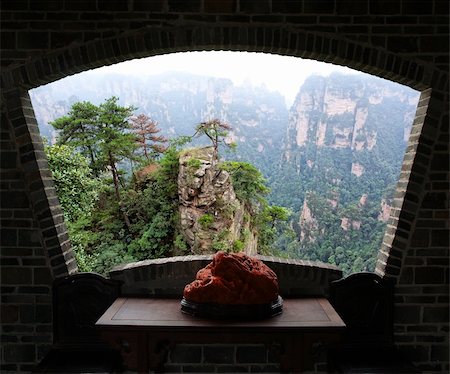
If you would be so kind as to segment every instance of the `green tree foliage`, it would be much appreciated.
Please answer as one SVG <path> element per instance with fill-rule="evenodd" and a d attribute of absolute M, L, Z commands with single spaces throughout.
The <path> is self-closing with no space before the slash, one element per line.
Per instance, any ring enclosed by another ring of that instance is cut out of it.
<path fill-rule="evenodd" d="M 105 192 L 105 180 L 97 178 L 92 178 L 92 170 L 88 161 L 83 154 L 76 152 L 73 147 L 66 145 L 55 145 L 44 148 L 51 169 L 59 199 L 66 221 L 70 237 L 80 271 L 93 271 L 104 273 L 116 264 L 133 260 L 134 258 L 126 253 L 124 246 L 120 241 L 114 240 L 112 236 L 108 234 L 108 230 L 100 231 L 98 224 L 99 217 L 109 215 L 105 212 L 99 213 L 98 209 L 101 208 L 100 196 Z"/>
<path fill-rule="evenodd" d="M 271 206 L 264 202 L 263 208 L 257 216 L 257 224 L 259 237 L 258 240 L 258 248 L 260 253 L 265 254 L 276 254 L 280 251 L 277 248 L 277 238 L 282 235 L 287 236 L 292 232 L 288 224 L 288 220 L 292 213 L 289 209 L 279 206 Z"/>
<path fill-rule="evenodd" d="M 94 109 L 88 102 L 82 104 L 91 108 L 97 130 L 89 144 L 96 150 L 96 163 L 89 163 L 84 154 L 85 150 L 74 141 L 72 145 L 58 145 L 47 148 L 50 166 L 54 174 L 62 206 L 69 222 L 69 232 L 80 270 L 105 273 L 114 265 L 129 261 L 170 256 L 185 253 L 187 246 L 176 232 L 179 223 L 178 175 L 180 149 L 192 138 L 188 137 L 173 139 L 161 158 L 142 168 L 139 178 L 127 178 L 127 174 L 122 169 L 127 162 L 135 157 L 136 143 L 136 134 L 131 131 L 128 120 L 133 107 L 120 107 L 114 97 Z M 287 220 L 289 213 L 285 208 L 268 205 L 265 196 L 270 192 L 260 171 L 249 163 L 230 161 L 220 165 L 230 173 L 237 196 L 253 214 L 253 225 L 258 229 L 262 248 L 268 248 L 277 236 L 281 222 Z M 231 248 L 224 248 L 227 230 L 217 235 L 213 242 L 213 249 L 238 251 L 244 249 L 244 242 L 236 240 Z M 206 228 L 213 224 L 214 217 L 208 213 L 200 218 L 200 223 Z M 214 144 L 218 146 L 224 133 L 213 131 Z M 93 178 L 92 167 L 111 172 L 110 177 L 104 172 Z M 72 143 L 70 137 L 65 137 L 68 144 Z M 60 127 L 63 133 L 67 129 Z"/>
<path fill-rule="evenodd" d="M 198 223 L 205 229 L 208 229 L 214 222 L 214 216 L 210 214 L 204 214 L 198 219 Z"/>
<path fill-rule="evenodd" d="M 286 231 L 286 236 L 291 230 L 287 224 L 287 222 L 292 212 L 288 209 L 280 206 L 273 205 L 269 205 L 266 197 L 270 190 L 267 186 L 267 182 L 260 171 L 256 167 L 251 164 L 246 162 L 226 161 L 219 166 L 230 173 L 234 190 L 238 199 L 243 202 L 252 215 L 253 224 L 256 228 L 258 233 L 258 253 L 269 254 L 275 253 L 275 247 L 276 238 Z M 235 247 L 240 245 L 238 243 Z"/>
<path fill-rule="evenodd" d="M 120 174 L 118 168 L 118 163 L 128 160 L 133 160 L 135 157 L 135 152 L 137 145 L 137 138 L 135 134 L 128 131 L 131 127 L 129 119 L 135 108 L 118 106 L 118 97 L 111 97 L 99 106 L 98 117 L 99 130 L 97 134 L 100 158 L 105 169 L 109 169 L 111 173 L 116 198 L 126 226 L 128 230 L 131 230 L 129 218 L 123 207 L 123 203 L 120 191 Z"/>
<path fill-rule="evenodd" d="M 89 159 L 90 167 L 96 176 L 99 176 L 98 153 L 99 153 L 97 136 L 98 130 L 98 107 L 89 102 L 78 102 L 73 104 L 69 112 L 66 116 L 61 117 L 50 123 L 58 132 L 58 144 L 69 144 L 79 150 L 83 155 Z"/>
<path fill-rule="evenodd" d="M 68 115 L 60 118 L 51 123 L 58 131 L 58 143 L 70 145 L 80 150 L 80 152 L 90 159 L 90 166 L 93 175 L 98 177 L 101 171 L 109 170 L 113 183 L 116 202 L 128 229 L 130 229 L 129 219 L 123 209 L 123 204 L 120 191 L 120 184 L 124 185 L 120 179 L 120 172 L 117 165 L 122 161 L 135 159 L 135 152 L 137 145 L 137 135 L 129 131 L 131 127 L 129 120 L 135 108 L 119 106 L 117 97 L 111 97 L 98 107 L 88 102 L 80 102 L 73 104 Z"/>
<path fill-rule="evenodd" d="M 251 209 L 257 205 L 265 202 L 265 197 L 270 191 L 266 184 L 266 181 L 261 172 L 255 167 L 249 163 L 245 162 L 229 161 L 225 161 L 219 166 L 224 170 L 228 171 L 230 173 L 234 190 L 239 200 L 243 202 Z"/>
<path fill-rule="evenodd" d="M 264 216 L 264 219 L 269 223 L 271 228 L 275 226 L 277 222 L 282 221 L 287 221 L 290 216 L 293 213 L 286 208 L 278 206 L 266 206 L 263 212 Z"/>
<path fill-rule="evenodd" d="M 208 137 L 211 142 L 213 146 L 215 157 L 218 158 L 218 154 L 219 144 L 224 144 L 230 147 L 234 147 L 234 144 L 228 144 L 225 142 L 225 138 L 228 134 L 228 131 L 231 130 L 231 126 L 223 122 L 218 119 L 215 119 L 204 122 L 197 125 L 196 130 L 194 137 L 204 135 Z"/>
<path fill-rule="evenodd" d="M 125 204 L 125 209 L 130 218 L 134 237 L 135 237 L 128 246 L 129 252 L 135 257 L 140 260 L 145 259 L 169 256 L 173 253 L 175 236 L 175 230 L 178 218 L 178 187 L 177 183 L 179 162 L 178 161 L 179 153 L 175 147 L 170 147 L 165 153 L 159 163 L 158 169 L 153 173 L 147 176 L 145 183 L 137 189 L 129 189 Z M 182 249 L 182 244 L 178 243 L 178 248 Z"/>
<path fill-rule="evenodd" d="M 67 222 L 72 223 L 83 218 L 89 217 L 98 197 L 101 184 L 99 180 L 92 178 L 88 160 L 83 154 L 77 153 L 73 147 L 64 145 L 45 146 L 45 151 L 55 184 L 56 191 Z"/>

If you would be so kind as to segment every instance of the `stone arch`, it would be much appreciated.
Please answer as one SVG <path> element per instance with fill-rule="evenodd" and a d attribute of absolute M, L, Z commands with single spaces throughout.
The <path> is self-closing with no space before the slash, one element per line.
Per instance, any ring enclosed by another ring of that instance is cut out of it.
<path fill-rule="evenodd" d="M 427 111 L 431 96 L 431 87 L 446 79 L 429 67 L 400 57 L 369 45 L 347 40 L 330 34 L 267 26 L 219 26 L 209 27 L 192 25 L 174 28 L 157 28 L 147 27 L 107 39 L 94 40 L 83 44 L 75 45 L 28 60 L 24 65 L 4 72 L 2 78 L 4 91 L 3 96 L 11 124 L 19 145 L 19 152 L 32 202 L 41 229 L 44 247 L 47 251 L 53 275 L 57 276 L 77 271 L 76 264 L 51 178 L 29 96 L 26 90 L 82 71 L 131 59 L 177 52 L 219 50 L 263 52 L 318 60 L 346 66 L 409 86 L 422 92 L 405 157 L 395 199 L 395 203 L 378 258 L 376 272 L 382 275 L 395 278 L 399 275 L 404 253 L 410 240 L 412 226 L 422 198 L 421 191 L 425 181 L 420 176 L 430 163 L 429 152 L 419 152 L 433 147 L 433 124 L 439 120 L 439 114 Z M 421 159 L 419 166 L 416 161 L 419 153 Z"/>

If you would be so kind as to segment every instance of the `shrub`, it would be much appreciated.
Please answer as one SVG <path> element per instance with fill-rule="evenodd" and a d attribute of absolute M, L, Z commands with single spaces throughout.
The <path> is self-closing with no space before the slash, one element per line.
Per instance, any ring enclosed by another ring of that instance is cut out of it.
<path fill-rule="evenodd" d="M 183 236 L 179 234 L 175 237 L 174 244 L 174 246 L 175 248 L 184 252 L 188 250 L 188 246 Z"/>
<path fill-rule="evenodd" d="M 208 213 L 203 215 L 198 219 L 198 222 L 201 226 L 203 229 L 207 229 L 211 226 L 214 221 L 214 216 Z"/>
<path fill-rule="evenodd" d="M 240 240 L 235 240 L 233 243 L 233 252 L 241 252 L 244 248 L 244 243 Z"/>
<path fill-rule="evenodd" d="M 200 160 L 198 159 L 192 158 L 187 161 L 187 165 L 189 168 L 196 169 L 200 168 L 201 164 L 202 164 Z"/>

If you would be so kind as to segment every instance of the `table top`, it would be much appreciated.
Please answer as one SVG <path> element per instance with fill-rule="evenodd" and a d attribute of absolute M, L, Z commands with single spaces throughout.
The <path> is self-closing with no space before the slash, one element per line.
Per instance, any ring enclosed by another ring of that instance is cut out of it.
<path fill-rule="evenodd" d="M 181 312 L 180 300 L 168 299 L 121 297 L 116 300 L 97 321 L 96 325 L 101 328 L 116 328 L 164 330 L 191 329 L 204 329 L 209 328 L 233 330 L 241 330 L 262 329 L 266 330 L 298 329 L 303 331 L 318 330 L 342 329 L 346 326 L 337 313 L 325 298 L 309 298 L 287 299 L 283 301 L 283 312 L 279 315 L 261 320 L 250 321 L 222 320 L 213 320 L 190 316 Z"/>

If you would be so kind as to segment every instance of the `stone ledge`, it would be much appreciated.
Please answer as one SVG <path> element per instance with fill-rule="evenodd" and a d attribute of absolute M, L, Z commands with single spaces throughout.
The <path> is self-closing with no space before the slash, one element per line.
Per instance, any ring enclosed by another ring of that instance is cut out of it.
<path fill-rule="evenodd" d="M 211 262 L 213 255 L 192 255 L 146 260 L 117 266 L 111 270 L 110 277 L 123 282 L 122 291 L 123 295 L 132 295 L 170 297 L 181 297 L 185 286 L 193 280 L 199 270 Z M 342 278 L 342 272 L 339 268 L 333 265 L 317 262 L 289 259 L 258 255 L 258 257 L 278 275 L 279 284 L 281 297 L 322 296 L 327 296 L 330 282 Z"/>

